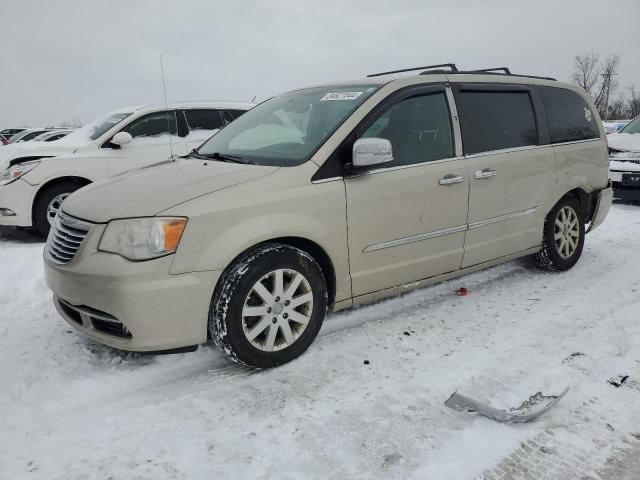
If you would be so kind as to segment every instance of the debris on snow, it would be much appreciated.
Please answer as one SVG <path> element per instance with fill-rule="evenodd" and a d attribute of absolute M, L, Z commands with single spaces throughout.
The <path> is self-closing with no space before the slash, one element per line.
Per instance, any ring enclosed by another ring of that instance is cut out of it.
<path fill-rule="evenodd" d="M 626 375 L 618 375 L 618 377 L 615 377 L 608 380 L 608 383 L 617 388 L 619 388 L 626 383 L 630 376 Z"/>
<path fill-rule="evenodd" d="M 559 396 L 545 396 L 538 392 L 525 401 L 520 406 L 511 409 L 507 411 L 498 409 L 486 404 L 460 394 L 456 390 L 445 403 L 445 406 L 460 412 L 478 413 L 489 418 L 502 423 L 524 423 L 533 420 L 548 410 L 556 404 L 564 397 L 569 390 L 568 386 Z"/>
<path fill-rule="evenodd" d="M 468 289 L 465 287 L 461 287 L 456 291 L 456 295 L 461 296 L 467 296 L 469 293 Z"/>

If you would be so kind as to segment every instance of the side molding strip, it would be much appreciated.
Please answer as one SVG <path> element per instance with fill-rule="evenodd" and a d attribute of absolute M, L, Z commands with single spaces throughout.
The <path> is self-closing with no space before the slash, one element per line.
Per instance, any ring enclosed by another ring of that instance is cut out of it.
<path fill-rule="evenodd" d="M 446 235 L 474 229 L 495 223 L 505 220 L 527 215 L 534 213 L 538 209 L 538 205 L 524 211 L 516 212 L 465 225 L 434 231 L 375 244 L 366 247 L 362 252 L 365 253 L 393 247 L 421 241 Z"/>
<path fill-rule="evenodd" d="M 462 232 L 467 230 L 467 225 L 463 225 L 459 226 L 446 229 L 440 230 L 417 235 L 384 242 L 366 247 L 363 251 L 363 253 L 379 250 L 402 245 L 421 241 L 454 233 Z"/>
<path fill-rule="evenodd" d="M 478 228 L 501 221 L 518 217 L 531 214 L 535 212 L 539 208 L 536 206 L 528 209 L 524 211 L 516 212 L 492 218 L 485 220 L 472 223 L 467 226 L 469 230 Z"/>

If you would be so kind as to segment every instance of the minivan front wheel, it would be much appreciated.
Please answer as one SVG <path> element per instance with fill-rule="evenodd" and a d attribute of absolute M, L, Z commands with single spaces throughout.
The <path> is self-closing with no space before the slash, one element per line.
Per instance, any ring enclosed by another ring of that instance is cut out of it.
<path fill-rule="evenodd" d="M 575 265 L 581 255 L 584 243 L 585 233 L 585 226 L 581 208 L 575 197 L 567 196 L 560 200 L 549 213 L 545 221 L 542 250 L 533 257 L 539 266 L 548 270 L 557 271 L 567 270 Z"/>
<path fill-rule="evenodd" d="M 269 368 L 291 361 L 303 353 L 317 336 L 327 311 L 327 289 L 322 270 L 314 259 L 304 251 L 287 245 L 273 244 L 264 244 L 250 251 L 232 265 L 223 275 L 213 297 L 209 321 L 209 332 L 219 349 L 233 361 L 257 368 Z"/>

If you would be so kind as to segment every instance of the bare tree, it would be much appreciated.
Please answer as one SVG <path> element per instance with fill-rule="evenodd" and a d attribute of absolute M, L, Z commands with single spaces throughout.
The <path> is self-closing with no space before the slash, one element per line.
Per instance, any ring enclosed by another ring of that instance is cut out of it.
<path fill-rule="evenodd" d="M 603 60 L 597 53 L 591 52 L 586 54 L 576 56 L 574 60 L 574 66 L 572 76 L 573 82 L 580 86 L 591 95 L 602 118 L 608 118 L 609 114 L 608 109 L 608 104 L 618 85 L 615 79 L 620 61 L 619 55 L 613 54 L 606 56 Z"/>
<path fill-rule="evenodd" d="M 601 67 L 601 78 L 600 87 L 597 95 L 595 99 L 596 106 L 601 114 L 605 119 L 609 119 L 609 110 L 608 112 L 609 101 L 612 93 L 616 91 L 618 85 L 615 79 L 619 64 L 619 55 L 608 55 L 603 61 Z"/>
<path fill-rule="evenodd" d="M 635 87 L 632 86 L 627 89 L 629 93 L 629 98 L 627 102 L 627 114 L 628 118 L 634 118 L 640 114 L 640 92 L 636 91 Z"/>
<path fill-rule="evenodd" d="M 572 81 L 576 84 L 584 89 L 587 93 L 591 94 L 600 79 L 600 60 L 599 55 L 594 52 L 590 52 L 586 54 L 574 56 L 574 67 L 572 75 Z"/>
<path fill-rule="evenodd" d="M 621 94 L 614 100 L 610 102 L 609 109 L 609 117 L 612 119 L 624 119 L 626 116 L 626 111 L 628 107 L 628 101 L 625 96 Z"/>

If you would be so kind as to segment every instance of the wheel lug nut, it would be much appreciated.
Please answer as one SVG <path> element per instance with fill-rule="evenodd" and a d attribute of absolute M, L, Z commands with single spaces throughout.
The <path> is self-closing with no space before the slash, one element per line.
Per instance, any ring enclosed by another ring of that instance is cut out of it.
<path fill-rule="evenodd" d="M 284 319 L 287 319 L 288 318 L 288 314 L 286 313 L 284 313 L 283 316 Z"/>
<path fill-rule="evenodd" d="M 273 317 L 272 319 L 272 323 L 275 323 L 273 324 L 277 323 L 277 317 Z"/>
<path fill-rule="evenodd" d="M 280 301 L 280 297 L 276 296 L 275 299 L 276 302 L 279 302 Z"/>
<path fill-rule="evenodd" d="M 267 309 L 267 313 L 271 313 L 272 309 L 273 308 L 269 307 Z"/>
<path fill-rule="evenodd" d="M 286 306 L 290 305 L 290 301 L 288 300 L 287 299 L 284 303 L 285 307 Z"/>

